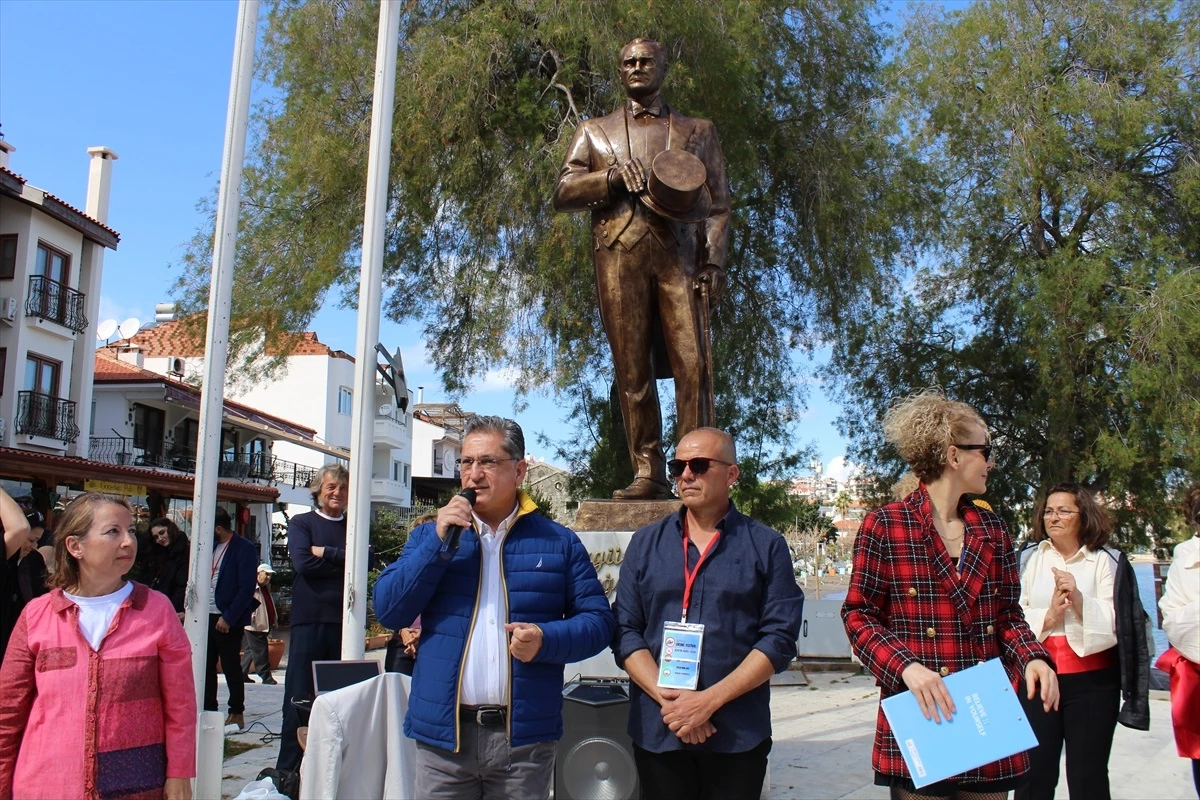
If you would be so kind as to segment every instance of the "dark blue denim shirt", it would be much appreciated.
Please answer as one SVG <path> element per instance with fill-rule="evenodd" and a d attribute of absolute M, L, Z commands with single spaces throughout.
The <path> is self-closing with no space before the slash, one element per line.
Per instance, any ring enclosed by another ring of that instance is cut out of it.
<path fill-rule="evenodd" d="M 733 505 L 718 524 L 720 535 L 714 550 L 706 557 L 693 586 L 687 622 L 705 624 L 698 689 L 711 687 L 732 672 L 755 648 L 765 654 L 779 673 L 796 657 L 804 594 L 796 583 L 788 547 L 780 533 L 738 512 Z M 685 508 L 635 532 L 621 566 L 615 607 L 617 627 L 613 648 L 618 664 L 637 650 L 648 649 L 657 663 L 660 654 L 664 621 L 681 621 L 684 574 L 682 537 Z M 660 706 L 635 684 L 631 684 L 629 732 L 636 745 L 652 752 L 686 749 L 730 753 L 750 751 L 771 735 L 770 685 L 765 683 L 720 708 L 711 719 L 717 732 L 702 745 L 686 745 L 662 723 Z M 689 540 L 689 569 L 699 560 L 699 550 Z"/>

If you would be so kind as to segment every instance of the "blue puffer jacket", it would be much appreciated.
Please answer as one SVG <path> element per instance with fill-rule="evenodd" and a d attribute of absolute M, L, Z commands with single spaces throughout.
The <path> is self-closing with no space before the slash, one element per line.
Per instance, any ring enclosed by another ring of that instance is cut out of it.
<path fill-rule="evenodd" d="M 564 664 L 589 658 L 609 645 L 616 624 L 586 549 L 571 530 L 533 512 L 537 506 L 521 492 L 519 515 L 504 538 L 501 561 L 508 608 L 508 621 L 536 623 L 543 632 L 543 645 L 531 664 L 510 658 L 509 735 L 512 747 L 560 739 L 563 732 L 561 712 Z M 408 626 L 420 614 L 422 631 L 404 731 L 407 736 L 430 745 L 459 752 L 458 708 L 461 689 L 460 669 L 478 601 L 481 576 L 480 541 L 473 531 L 464 531 L 459 550 L 449 562 L 438 559 L 440 543 L 433 522 L 414 529 L 399 560 L 388 567 L 375 583 L 373 604 L 378 620 L 393 630 Z"/>

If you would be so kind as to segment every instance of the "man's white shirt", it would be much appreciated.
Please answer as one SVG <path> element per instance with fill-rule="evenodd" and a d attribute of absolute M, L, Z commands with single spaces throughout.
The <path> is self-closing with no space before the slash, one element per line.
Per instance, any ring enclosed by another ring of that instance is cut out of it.
<path fill-rule="evenodd" d="M 462 667 L 462 685 L 461 704 L 470 706 L 487 705 L 508 705 L 510 665 L 507 634 L 504 627 L 508 616 L 507 599 L 504 595 L 501 572 L 501 554 L 505 537 L 518 515 L 519 504 L 495 531 L 478 517 L 473 515 L 480 542 L 482 575 L 479 600 Z"/>

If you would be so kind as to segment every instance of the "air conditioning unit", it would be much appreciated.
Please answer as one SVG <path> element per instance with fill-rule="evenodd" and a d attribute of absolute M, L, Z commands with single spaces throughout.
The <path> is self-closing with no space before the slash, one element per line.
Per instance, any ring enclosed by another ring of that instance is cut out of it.
<path fill-rule="evenodd" d="M 16 298 L 10 297 L 0 298 L 0 319 L 11 323 L 15 321 L 17 316 L 18 303 Z"/>
<path fill-rule="evenodd" d="M 168 374 L 182 378 L 184 374 L 185 364 L 184 360 L 178 357 L 170 358 L 170 369 L 168 370 Z"/>

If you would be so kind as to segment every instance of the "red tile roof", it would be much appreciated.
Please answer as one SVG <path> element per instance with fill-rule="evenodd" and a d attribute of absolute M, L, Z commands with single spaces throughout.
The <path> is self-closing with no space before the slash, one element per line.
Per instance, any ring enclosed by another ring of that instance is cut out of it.
<path fill-rule="evenodd" d="M 107 352 L 111 348 L 104 348 L 97 351 L 95 357 L 95 381 L 99 383 L 160 383 L 166 386 L 171 386 L 194 395 L 198 404 L 201 394 L 200 389 L 116 358 Z M 224 403 L 227 408 L 235 409 L 245 414 L 261 417 L 265 420 L 285 429 L 290 428 L 311 439 L 315 437 L 317 431 L 308 427 L 229 399 L 225 399 Z"/>
<path fill-rule="evenodd" d="M 204 332 L 198 325 L 188 324 L 186 320 L 176 320 L 143 330 L 128 339 L 121 340 L 116 344 L 136 344 L 148 357 L 204 357 Z M 269 354 L 274 355 L 289 350 L 288 355 L 322 355 L 354 361 L 353 357 L 343 351 L 333 349 L 318 340 L 316 333 L 311 331 L 290 335 L 284 346 L 269 348 Z"/>
<path fill-rule="evenodd" d="M 6 167 L 0 167 L 0 171 L 9 175 L 18 180 L 23 184 L 27 182 L 25 178 L 17 173 L 14 172 Z"/>
<path fill-rule="evenodd" d="M 120 234 L 115 230 L 104 223 L 90 216 L 84 211 L 73 206 L 60 198 L 45 190 L 41 190 L 45 193 L 45 196 L 70 210 L 76 213 L 110 233 L 119 238 Z"/>

